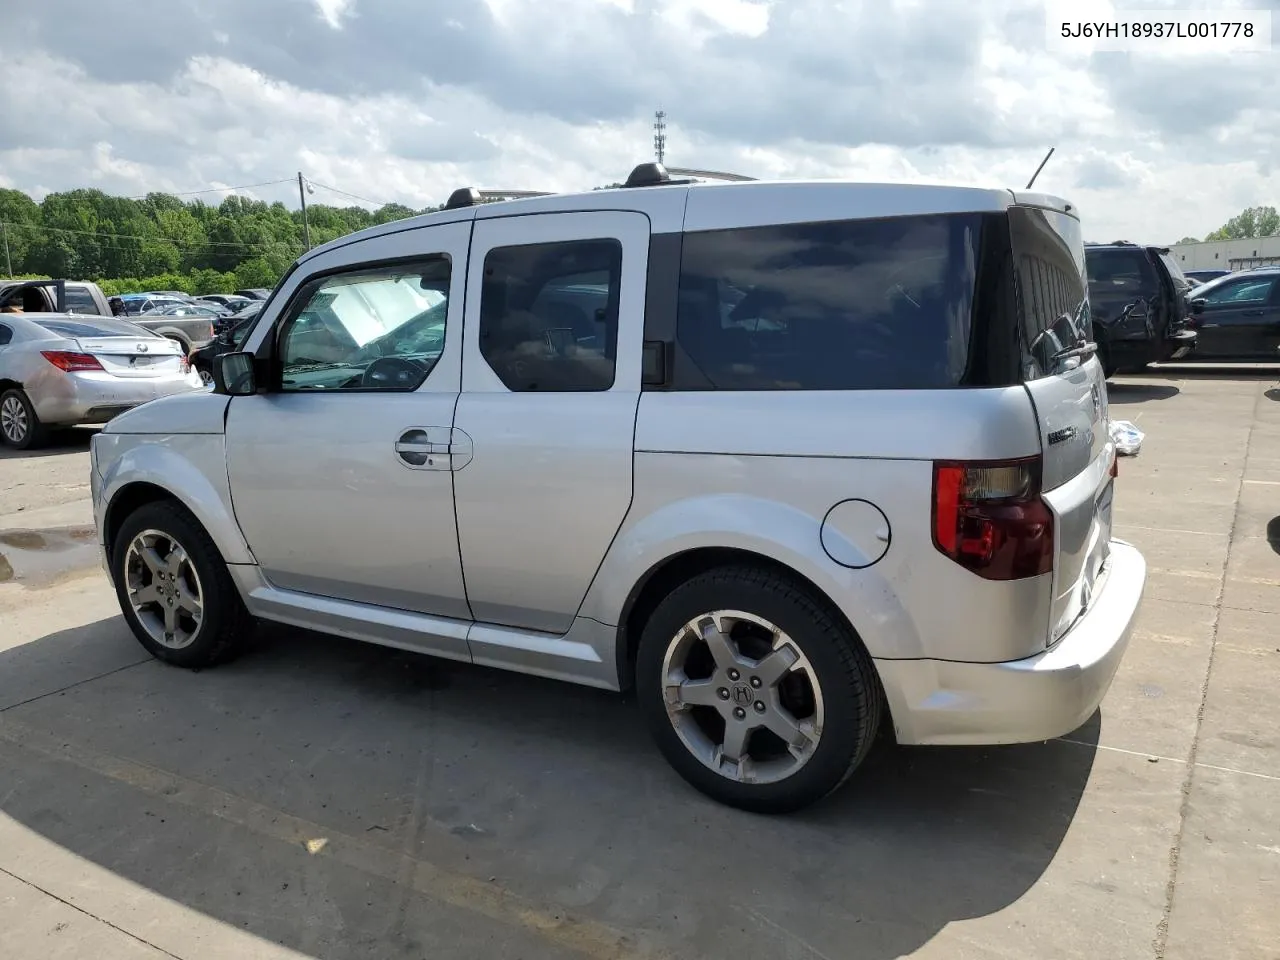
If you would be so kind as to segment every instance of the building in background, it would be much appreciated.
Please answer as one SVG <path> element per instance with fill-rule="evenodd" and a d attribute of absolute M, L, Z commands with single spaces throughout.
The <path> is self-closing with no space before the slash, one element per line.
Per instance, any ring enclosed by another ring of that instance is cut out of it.
<path fill-rule="evenodd" d="M 1247 239 L 1172 244 L 1169 249 L 1183 271 L 1216 269 L 1236 271 L 1259 266 L 1280 265 L 1280 235 Z"/>

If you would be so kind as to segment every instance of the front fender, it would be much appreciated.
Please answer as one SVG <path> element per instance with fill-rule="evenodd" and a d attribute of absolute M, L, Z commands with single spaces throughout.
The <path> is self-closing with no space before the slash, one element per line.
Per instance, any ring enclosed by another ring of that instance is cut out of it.
<path fill-rule="evenodd" d="M 225 561 L 231 564 L 252 564 L 256 562 L 234 519 L 227 476 L 224 437 L 220 434 L 144 436 L 104 434 L 95 439 L 95 453 L 102 470 L 95 520 L 101 537 L 105 537 L 106 524 L 110 509 L 123 492 L 135 484 L 147 484 L 163 489 L 184 505 L 197 519 L 211 536 Z"/>
<path fill-rule="evenodd" d="M 682 553 L 701 548 L 728 548 L 751 552 L 778 561 L 812 582 L 848 619 L 873 657 L 923 657 L 921 640 L 891 584 L 875 565 L 856 570 L 836 564 L 824 551 L 821 539 L 822 518 L 781 502 L 746 494 L 714 494 L 672 502 L 623 526 L 583 603 L 582 615 L 610 625 L 619 625 L 631 590 L 666 561 Z M 828 527 L 828 544 L 838 539 L 842 556 L 857 556 L 859 547 Z"/>

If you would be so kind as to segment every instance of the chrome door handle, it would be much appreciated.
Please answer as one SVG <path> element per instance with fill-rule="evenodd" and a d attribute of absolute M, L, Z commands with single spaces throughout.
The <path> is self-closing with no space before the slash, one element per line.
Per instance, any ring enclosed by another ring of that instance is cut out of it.
<path fill-rule="evenodd" d="M 416 469 L 449 470 L 449 444 L 430 441 L 427 429 L 415 428 L 404 432 L 394 444 L 395 453 L 405 465 Z"/>

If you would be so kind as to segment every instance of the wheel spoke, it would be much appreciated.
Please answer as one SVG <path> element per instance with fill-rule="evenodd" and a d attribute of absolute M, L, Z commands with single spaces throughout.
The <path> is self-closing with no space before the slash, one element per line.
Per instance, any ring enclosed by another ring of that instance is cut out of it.
<path fill-rule="evenodd" d="M 167 603 L 162 606 L 164 623 L 164 629 L 166 637 L 172 638 L 176 636 L 177 626 L 177 608 L 171 603 Z"/>
<path fill-rule="evenodd" d="M 776 649 L 762 659 L 752 673 L 760 678 L 764 686 L 774 686 L 799 660 L 799 655 L 793 646 L 787 644 Z"/>
<path fill-rule="evenodd" d="M 746 755 L 746 749 L 751 729 L 747 723 L 730 719 L 725 722 L 725 736 L 721 751 L 724 758 L 739 764 Z"/>
<path fill-rule="evenodd" d="M 165 569 L 170 573 L 176 576 L 182 572 L 182 568 L 188 559 L 186 552 L 179 544 L 173 544 L 172 548 L 165 560 Z"/>
<path fill-rule="evenodd" d="M 203 611 L 201 598 L 196 593 L 192 592 L 186 584 L 179 580 L 178 587 L 178 608 L 187 613 L 198 623 L 201 619 Z"/>
<path fill-rule="evenodd" d="M 167 564 L 164 558 L 161 557 L 153 545 L 143 545 L 139 555 L 143 562 L 153 574 L 158 574 L 167 572 Z"/>
<path fill-rule="evenodd" d="M 796 720 L 791 714 L 784 709 L 775 708 L 768 711 L 764 718 L 765 726 L 788 745 L 793 754 L 806 752 L 815 745 L 819 734 L 813 729 L 811 724 Z"/>
<path fill-rule="evenodd" d="M 156 585 L 153 583 L 148 585 L 131 590 L 129 596 L 131 603 L 136 607 L 149 603 L 153 603 L 162 602 Z"/>
<path fill-rule="evenodd" d="M 697 624 L 697 631 L 701 637 L 707 644 L 715 662 L 720 669 L 725 670 L 737 663 L 738 659 L 735 647 L 728 634 L 721 629 L 715 620 L 709 617 Z"/>
<path fill-rule="evenodd" d="M 671 684 L 668 689 L 668 703 L 684 708 L 695 706 L 704 706 L 719 707 L 722 702 L 717 693 L 716 684 L 711 680 L 685 680 L 676 684 Z"/>

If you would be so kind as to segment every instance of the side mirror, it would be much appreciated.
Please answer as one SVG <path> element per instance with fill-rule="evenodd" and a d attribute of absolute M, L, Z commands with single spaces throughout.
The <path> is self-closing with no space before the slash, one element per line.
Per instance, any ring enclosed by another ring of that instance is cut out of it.
<path fill-rule="evenodd" d="M 249 396 L 257 393 L 255 369 L 255 356 L 248 352 L 234 352 L 218 355 L 213 359 L 214 392 L 232 396 Z"/>
<path fill-rule="evenodd" d="M 1202 298 L 1190 301 L 1190 310 L 1193 315 L 1198 316 L 1204 313 L 1208 302 Z"/>

